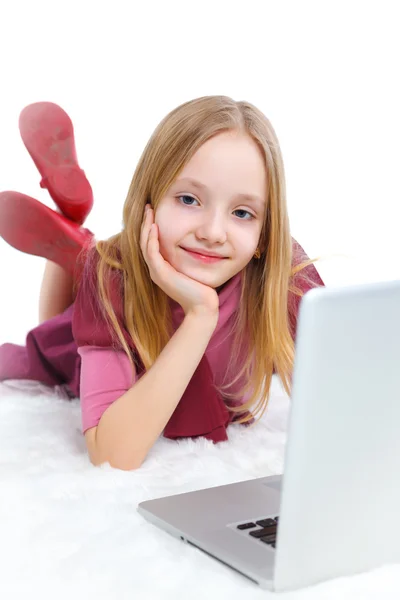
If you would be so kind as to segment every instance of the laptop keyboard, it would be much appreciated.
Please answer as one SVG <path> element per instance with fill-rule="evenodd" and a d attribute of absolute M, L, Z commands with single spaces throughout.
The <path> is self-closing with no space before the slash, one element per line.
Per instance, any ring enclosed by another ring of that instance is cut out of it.
<path fill-rule="evenodd" d="M 249 535 L 274 548 L 276 543 L 276 536 L 279 519 L 279 517 L 277 516 L 272 518 L 267 518 L 255 521 L 256 522 L 248 522 L 237 525 L 237 529 L 242 530 L 249 530 Z"/>

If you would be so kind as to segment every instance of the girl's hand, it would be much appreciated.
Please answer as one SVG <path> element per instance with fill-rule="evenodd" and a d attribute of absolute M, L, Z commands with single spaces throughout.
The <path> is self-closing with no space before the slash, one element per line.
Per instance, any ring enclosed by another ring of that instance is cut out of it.
<path fill-rule="evenodd" d="M 149 205 L 145 205 L 149 207 L 145 212 L 141 230 L 140 244 L 143 255 L 148 267 L 152 281 L 158 285 L 166 294 L 182 306 L 185 314 L 191 313 L 218 316 L 219 310 L 219 300 L 217 292 L 210 286 L 202 284 L 178 271 L 169 263 L 164 259 L 159 250 L 158 227 L 154 222 L 154 216 L 153 211 Z"/>

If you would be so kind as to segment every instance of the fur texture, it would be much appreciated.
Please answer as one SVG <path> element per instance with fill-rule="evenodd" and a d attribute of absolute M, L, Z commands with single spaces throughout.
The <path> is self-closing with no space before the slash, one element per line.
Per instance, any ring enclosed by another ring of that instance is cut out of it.
<path fill-rule="evenodd" d="M 244 599 L 275 597 L 226 567 L 148 523 L 136 511 L 137 504 L 143 500 L 282 472 L 289 401 L 278 380 L 274 375 L 269 408 L 261 421 L 252 428 L 232 424 L 228 429 L 229 441 L 215 445 L 205 439 L 176 441 L 159 438 L 141 469 L 129 472 L 120 471 L 109 466 L 93 467 L 89 461 L 80 427 L 79 399 L 69 401 L 62 397 L 61 390 L 33 382 L 12 380 L 0 384 L 0 554 L 1 560 L 0 597 L 9 600 L 39 596 L 41 600 L 82 599 L 132 600 L 163 599 Z M 400 592 L 400 565 L 392 565 L 360 575 L 335 580 L 285 595 L 290 600 L 398 599 Z"/>

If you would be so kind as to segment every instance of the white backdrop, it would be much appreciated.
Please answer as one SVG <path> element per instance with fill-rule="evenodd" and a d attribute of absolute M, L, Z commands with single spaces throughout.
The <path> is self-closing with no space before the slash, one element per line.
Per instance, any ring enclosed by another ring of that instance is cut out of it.
<path fill-rule="evenodd" d="M 0 11 L 1 32 L 0 190 L 15 190 L 28 194 L 55 209 L 49 194 L 39 187 L 40 176 L 19 137 L 18 114 L 29 103 L 43 100 L 57 102 L 69 113 L 74 124 L 79 161 L 94 189 L 96 205 L 85 224 L 100 238 L 110 236 L 121 229 L 123 203 L 138 159 L 152 131 L 164 115 L 180 103 L 201 95 L 224 94 L 253 102 L 269 117 L 277 133 L 284 156 L 292 233 L 311 255 L 346 255 L 318 263 L 318 268 L 327 285 L 340 285 L 400 278 L 398 229 L 400 102 L 398 79 L 398 57 L 400 53 L 396 1 L 313 1 L 221 0 L 194 2 L 163 1 L 123 2 L 37 0 L 33 3 L 16 0 L 2 4 Z M 45 260 L 18 252 L 0 239 L 1 294 L 0 299 L 0 342 L 24 343 L 27 331 L 37 325 L 39 291 Z"/>

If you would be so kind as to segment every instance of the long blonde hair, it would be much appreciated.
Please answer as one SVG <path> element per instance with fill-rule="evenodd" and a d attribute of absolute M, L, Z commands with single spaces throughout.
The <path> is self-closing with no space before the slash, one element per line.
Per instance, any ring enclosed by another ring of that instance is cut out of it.
<path fill-rule="evenodd" d="M 259 242 L 261 257 L 250 261 L 242 272 L 241 298 L 232 325 L 232 354 L 226 372 L 236 372 L 236 378 L 216 388 L 223 396 L 230 410 L 239 413 L 251 411 L 255 417 L 261 418 L 267 406 L 272 376 L 275 370 L 286 392 L 290 395 L 294 356 L 294 343 L 290 328 L 289 292 L 301 296 L 302 292 L 295 284 L 297 274 L 315 260 L 294 264 L 292 253 L 293 241 L 290 232 L 283 161 L 277 137 L 271 124 L 262 112 L 248 102 L 234 100 L 225 96 L 206 96 L 185 103 L 170 112 L 158 125 L 146 146 L 135 171 L 123 209 L 123 230 L 107 240 L 96 241 L 95 247 L 98 257 L 96 279 L 100 306 L 114 336 L 127 355 L 134 370 L 135 359 L 119 324 L 106 283 L 114 269 L 122 274 L 124 324 L 146 371 L 152 366 L 172 335 L 171 314 L 168 296 L 152 281 L 140 247 L 140 232 L 146 202 L 150 201 L 156 213 L 160 201 L 185 165 L 202 145 L 213 136 L 231 130 L 246 132 L 255 141 L 264 155 L 268 184 L 267 208 Z M 246 359 L 242 365 L 236 365 L 245 339 L 248 343 Z M 245 380 L 236 394 L 228 392 L 232 384 Z M 240 423 L 249 420 L 252 416 L 248 414 L 234 419 Z M 238 402 L 245 394 L 248 399 L 243 403 Z M 310 288 L 315 285 L 306 277 Z"/>

